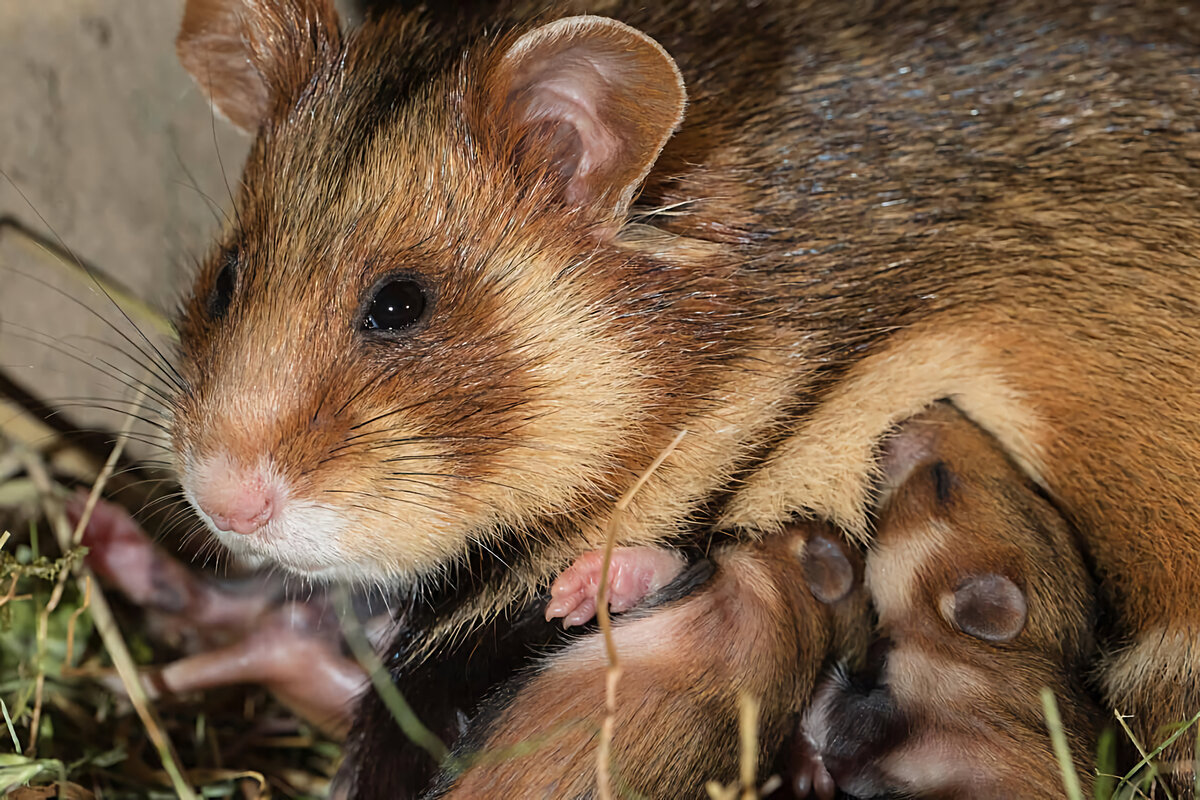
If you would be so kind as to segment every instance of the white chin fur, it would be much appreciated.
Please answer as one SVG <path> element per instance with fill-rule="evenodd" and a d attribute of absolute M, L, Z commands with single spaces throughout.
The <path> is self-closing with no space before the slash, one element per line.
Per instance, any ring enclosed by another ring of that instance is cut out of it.
<path fill-rule="evenodd" d="M 277 516 L 253 534 L 245 535 L 218 529 L 207 515 L 200 510 L 189 494 L 188 498 L 217 540 L 240 564 L 253 568 L 275 566 L 298 576 L 317 581 L 352 580 L 380 580 L 388 576 L 378 563 L 355 563 L 343 549 L 342 542 L 348 526 L 344 516 L 335 509 L 307 502 L 288 501 Z"/>

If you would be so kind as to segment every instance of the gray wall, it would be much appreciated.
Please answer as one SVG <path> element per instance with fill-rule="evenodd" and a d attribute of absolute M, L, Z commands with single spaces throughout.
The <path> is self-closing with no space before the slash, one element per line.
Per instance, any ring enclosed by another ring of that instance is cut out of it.
<path fill-rule="evenodd" d="M 0 176 L 0 213 L 62 240 L 84 260 L 97 264 L 156 306 L 170 308 L 197 258 L 203 255 L 229 201 L 221 164 L 231 185 L 236 181 L 247 144 L 246 138 L 214 114 L 175 59 L 173 42 L 182 12 L 182 0 L 0 0 L 0 167 L 12 182 Z M 128 347 L 106 325 L 58 291 L 69 292 L 111 321 L 120 319 L 108 301 L 9 232 L 0 232 L 0 370 L 48 400 L 65 403 L 71 397 L 119 398 L 124 388 L 83 363 L 27 340 L 47 336 L 56 344 L 101 356 L 107 348 L 84 337 L 96 337 Z M 70 408 L 71 416 L 112 427 L 112 416 Z"/>

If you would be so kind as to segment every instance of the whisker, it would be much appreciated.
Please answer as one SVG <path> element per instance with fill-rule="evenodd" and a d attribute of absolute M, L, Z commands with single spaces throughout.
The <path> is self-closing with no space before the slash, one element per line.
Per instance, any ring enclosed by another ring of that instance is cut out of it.
<path fill-rule="evenodd" d="M 145 358 L 143 364 L 167 384 L 172 385 L 179 391 L 186 391 L 187 387 L 182 377 L 170 362 L 148 338 L 98 281 L 92 273 L 93 268 L 80 265 L 82 270 L 97 284 L 104 295 L 153 351 L 155 356 L 148 352 L 119 327 L 86 303 L 62 289 L 36 276 L 10 268 L 11 272 L 39 284 L 81 307 L 104 324 Z M 0 225 L 5 222 L 5 218 L 0 218 Z M 0 175 L 5 174 L 0 169 Z"/>
<path fill-rule="evenodd" d="M 423 509 L 427 511 L 438 513 L 444 513 L 445 509 L 432 506 L 405 498 L 393 497 L 387 499 L 394 502 L 406 503 Z M 351 490 L 342 490 L 328 489 L 323 492 L 329 494 L 343 494 L 360 496 L 375 499 L 383 499 L 377 495 L 366 492 Z M 353 504 L 348 507 L 356 508 L 389 517 L 398 521 L 403 521 L 401 518 L 387 512 L 383 512 L 360 505 Z M 413 491 L 407 493 L 428 498 L 428 495 Z"/>
<path fill-rule="evenodd" d="M 109 411 L 124 416 L 138 416 L 127 409 L 109 407 L 105 404 L 121 402 L 122 398 L 82 395 L 72 395 L 70 396 L 50 396 L 45 399 L 46 404 L 62 408 L 68 407 L 79 408 L 92 408 Z M 153 415 L 144 421 L 165 432 L 169 432 L 168 424 L 173 417 L 158 405 L 149 405 L 142 402 L 134 404 L 130 402 L 129 407 L 140 414 Z"/>
<path fill-rule="evenodd" d="M 392 473 L 383 480 L 400 479 L 411 479 L 410 476 L 442 478 L 494 486 L 536 497 L 536 493 L 528 490 L 496 481 L 479 477 L 449 474 L 405 472 L 403 473 Z M 445 491 L 454 491 L 449 489 Z"/>
<path fill-rule="evenodd" d="M 211 135 L 220 173 L 225 186 L 239 231 L 244 229 L 237 203 L 230 186 L 220 150 L 218 136 L 217 138 L 215 104 L 210 103 L 210 119 Z"/>
<path fill-rule="evenodd" d="M 164 390 L 133 376 L 114 366 L 105 360 L 97 358 L 91 354 L 73 347 L 74 351 L 65 349 L 67 343 L 63 340 L 52 339 L 42 333 L 24 330 L 10 323 L 0 320 L 0 324 L 15 329 L 9 335 L 35 344 L 74 360 L 127 387 L 134 391 L 146 390 L 167 398 L 167 405 L 174 405 L 174 396 L 170 394 L 162 394 Z M 127 376 L 132 383 L 128 382 L 98 366 L 97 361 L 116 370 L 122 375 Z M 148 369 L 147 375 L 158 380 L 163 379 L 153 371 Z"/>
<path fill-rule="evenodd" d="M 358 430 L 371 424 L 401 413 L 407 412 L 428 404 L 445 400 L 444 398 L 432 396 L 405 405 L 380 414 L 375 417 L 356 424 L 350 427 L 350 430 Z M 343 406 L 339 413 L 343 412 L 352 401 L 348 400 Z M 377 383 L 388 375 L 378 376 L 373 382 Z M 361 396 L 362 390 L 351 397 L 352 399 Z M 372 383 L 367 383 L 364 387 L 371 387 Z"/>
<path fill-rule="evenodd" d="M 228 216 L 218 203 L 200 188 L 195 176 L 183 160 L 177 146 L 173 146 L 172 150 L 177 164 L 188 179 L 188 183 L 177 181 L 180 185 L 189 186 L 205 201 L 207 206 L 218 224 L 228 225 L 230 221 Z"/>
<path fill-rule="evenodd" d="M 386 482 L 392 483 L 401 481 L 414 484 L 441 492 L 460 496 L 477 503 L 482 501 L 478 498 L 463 490 L 449 487 L 439 486 L 431 482 L 409 477 L 403 473 L 394 473 L 382 479 Z M 400 491 L 411 491 L 401 489 Z"/>
<path fill-rule="evenodd" d="M 161 437 L 154 440 L 164 444 L 170 442 L 170 430 L 163 424 L 129 410 L 90 402 L 69 402 L 65 401 L 60 403 L 55 411 L 51 412 L 51 417 L 71 408 L 84 408 L 101 410 L 138 420 L 163 432 Z M 139 432 L 138 435 L 144 438 L 149 438 L 152 432 Z M 91 432 L 105 433 L 105 431 L 92 428 Z"/>

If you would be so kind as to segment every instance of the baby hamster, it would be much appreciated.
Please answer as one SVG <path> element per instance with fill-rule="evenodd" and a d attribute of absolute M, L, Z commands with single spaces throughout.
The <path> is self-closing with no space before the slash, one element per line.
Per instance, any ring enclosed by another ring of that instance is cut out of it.
<path fill-rule="evenodd" d="M 1066 797 L 1064 785 L 1043 718 L 1040 690 L 1048 686 L 1056 696 L 1076 769 L 1086 794 L 1090 787 L 1100 709 L 1086 682 L 1097 654 L 1093 633 L 1097 613 L 1094 586 L 1074 535 L 1057 510 L 1016 469 L 992 439 L 945 403 L 904 425 L 885 447 L 885 500 L 873 549 L 867 555 L 866 581 L 880 621 L 873 672 L 837 671 L 821 685 L 803 719 L 803 734 L 817 756 L 816 770 L 827 769 L 839 788 L 853 796 L 866 798 L 895 793 L 905 796 L 975 799 Z"/>

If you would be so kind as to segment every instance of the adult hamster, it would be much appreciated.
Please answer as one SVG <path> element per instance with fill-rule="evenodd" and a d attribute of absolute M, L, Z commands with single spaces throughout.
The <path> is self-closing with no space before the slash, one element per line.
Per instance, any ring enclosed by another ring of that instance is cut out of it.
<path fill-rule="evenodd" d="M 301 575 L 436 586 L 486 573 L 476 598 L 443 622 L 446 635 L 524 602 L 579 554 L 599 546 L 617 500 L 680 429 L 690 434 L 634 498 L 620 545 L 682 542 L 713 526 L 757 536 L 807 512 L 866 536 L 874 448 L 892 425 L 945 397 L 990 433 L 1084 535 L 1112 620 L 1103 690 L 1145 742 L 1200 709 L 1200 405 L 1198 105 L 1198 16 L 1174 1 L 1085 7 L 1065 2 L 870 3 L 810 2 L 565 2 L 548 9 L 507 6 L 478 29 L 439 26 L 417 14 L 383 14 L 342 33 L 329 0 L 190 0 L 179 41 L 180 55 L 218 108 L 255 137 L 230 226 L 201 270 L 180 319 L 182 388 L 175 403 L 174 442 L 185 491 L 223 543 L 246 560 L 275 562 Z M 1163 757 L 1187 787 L 1194 762 L 1182 746 Z"/>

